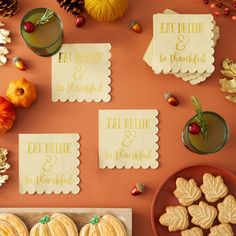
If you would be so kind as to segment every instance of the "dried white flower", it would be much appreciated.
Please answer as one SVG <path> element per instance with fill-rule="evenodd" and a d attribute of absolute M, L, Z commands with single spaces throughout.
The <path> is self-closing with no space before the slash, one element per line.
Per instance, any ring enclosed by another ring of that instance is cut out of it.
<path fill-rule="evenodd" d="M 9 37 L 10 33 L 10 31 L 5 29 L 0 29 L 0 44 L 4 44 L 9 43 L 11 42 L 11 38 Z"/>
<path fill-rule="evenodd" d="M 0 186 L 1 186 L 5 183 L 7 182 L 5 181 L 9 179 L 9 176 L 7 175 L 0 175 Z"/>
<path fill-rule="evenodd" d="M 4 173 L 11 167 L 9 163 L 6 162 L 5 164 L 0 166 L 0 173 Z"/>
<path fill-rule="evenodd" d="M 6 47 L 2 46 L 0 46 L 0 55 L 6 55 L 10 52 L 9 51 Z"/>

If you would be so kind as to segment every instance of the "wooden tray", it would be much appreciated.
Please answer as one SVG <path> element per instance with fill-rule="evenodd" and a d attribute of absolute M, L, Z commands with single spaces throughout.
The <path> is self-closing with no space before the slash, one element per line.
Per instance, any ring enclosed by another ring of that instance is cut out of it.
<path fill-rule="evenodd" d="M 39 221 L 42 217 L 46 215 L 50 215 L 57 212 L 63 213 L 69 216 L 77 224 L 79 231 L 83 225 L 87 224 L 92 216 L 95 215 L 102 216 L 106 214 L 110 214 L 118 218 L 122 221 L 125 226 L 127 230 L 127 236 L 132 236 L 132 209 L 126 208 L 0 208 L 0 213 L 11 213 L 16 215 L 20 217 L 24 222 L 27 226 L 30 231 L 33 225 Z"/>

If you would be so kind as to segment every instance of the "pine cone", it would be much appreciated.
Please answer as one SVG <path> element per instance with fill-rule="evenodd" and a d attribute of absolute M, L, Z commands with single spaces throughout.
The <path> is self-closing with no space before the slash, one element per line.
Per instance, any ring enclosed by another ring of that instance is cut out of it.
<path fill-rule="evenodd" d="M 10 17 L 17 13 L 18 9 L 18 7 L 17 0 L 0 0 L 0 18 L 5 18 Z"/>
<path fill-rule="evenodd" d="M 64 8 L 65 11 L 69 12 L 74 15 L 76 16 L 80 14 L 83 9 L 84 5 L 84 0 L 57 0 L 57 1 L 60 5 L 60 7 Z"/>

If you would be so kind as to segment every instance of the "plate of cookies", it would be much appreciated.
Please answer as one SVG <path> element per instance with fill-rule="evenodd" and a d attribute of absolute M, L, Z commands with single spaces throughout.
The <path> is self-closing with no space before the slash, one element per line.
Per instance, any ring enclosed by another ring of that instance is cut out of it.
<path fill-rule="evenodd" d="M 171 175 L 160 185 L 155 194 L 152 205 L 152 210 L 151 215 L 152 225 L 155 236 L 232 236 L 236 235 L 236 176 L 232 173 L 224 169 L 218 167 L 207 165 L 197 165 L 184 168 Z"/>

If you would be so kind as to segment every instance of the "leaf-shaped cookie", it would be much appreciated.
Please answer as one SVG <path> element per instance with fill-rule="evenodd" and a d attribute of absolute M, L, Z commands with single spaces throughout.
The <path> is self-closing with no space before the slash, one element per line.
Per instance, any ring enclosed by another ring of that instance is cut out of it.
<path fill-rule="evenodd" d="M 194 224 L 199 226 L 204 229 L 208 229 L 212 226 L 215 219 L 217 215 L 217 211 L 215 207 L 211 206 L 206 203 L 202 201 L 198 204 L 200 205 L 192 205 L 188 207 L 188 211 L 192 218 L 191 222 Z"/>
<path fill-rule="evenodd" d="M 197 227 L 193 227 L 193 228 L 186 230 L 185 230 L 181 232 L 181 236 L 203 236 L 203 230 L 201 228 Z"/>
<path fill-rule="evenodd" d="M 228 195 L 224 200 L 223 202 L 218 204 L 217 206 L 219 213 L 218 218 L 221 223 L 227 223 L 236 224 L 236 200 L 233 195 Z"/>
<path fill-rule="evenodd" d="M 203 177 L 203 183 L 200 188 L 204 194 L 207 201 L 210 202 L 215 202 L 224 197 L 228 194 L 228 189 L 223 180 L 221 176 L 218 176 L 216 177 L 209 173 L 205 173 Z"/>
<path fill-rule="evenodd" d="M 195 181 L 196 180 L 190 179 L 189 181 L 181 177 L 176 179 L 176 190 L 173 192 L 176 198 L 177 198 L 181 205 L 186 206 L 190 206 L 195 201 L 196 201 L 201 198 L 202 194 L 201 190 L 197 185 Z"/>
<path fill-rule="evenodd" d="M 167 226 L 169 231 L 171 232 L 181 230 L 186 230 L 189 224 L 188 215 L 188 213 L 186 208 L 182 206 L 168 206 L 170 207 L 166 207 L 166 213 L 165 213 L 160 217 L 159 221 L 162 225 Z"/>
<path fill-rule="evenodd" d="M 234 236 L 234 234 L 232 228 L 229 224 L 222 224 L 215 226 L 210 229 L 210 234 L 207 235 L 209 236 Z"/>

